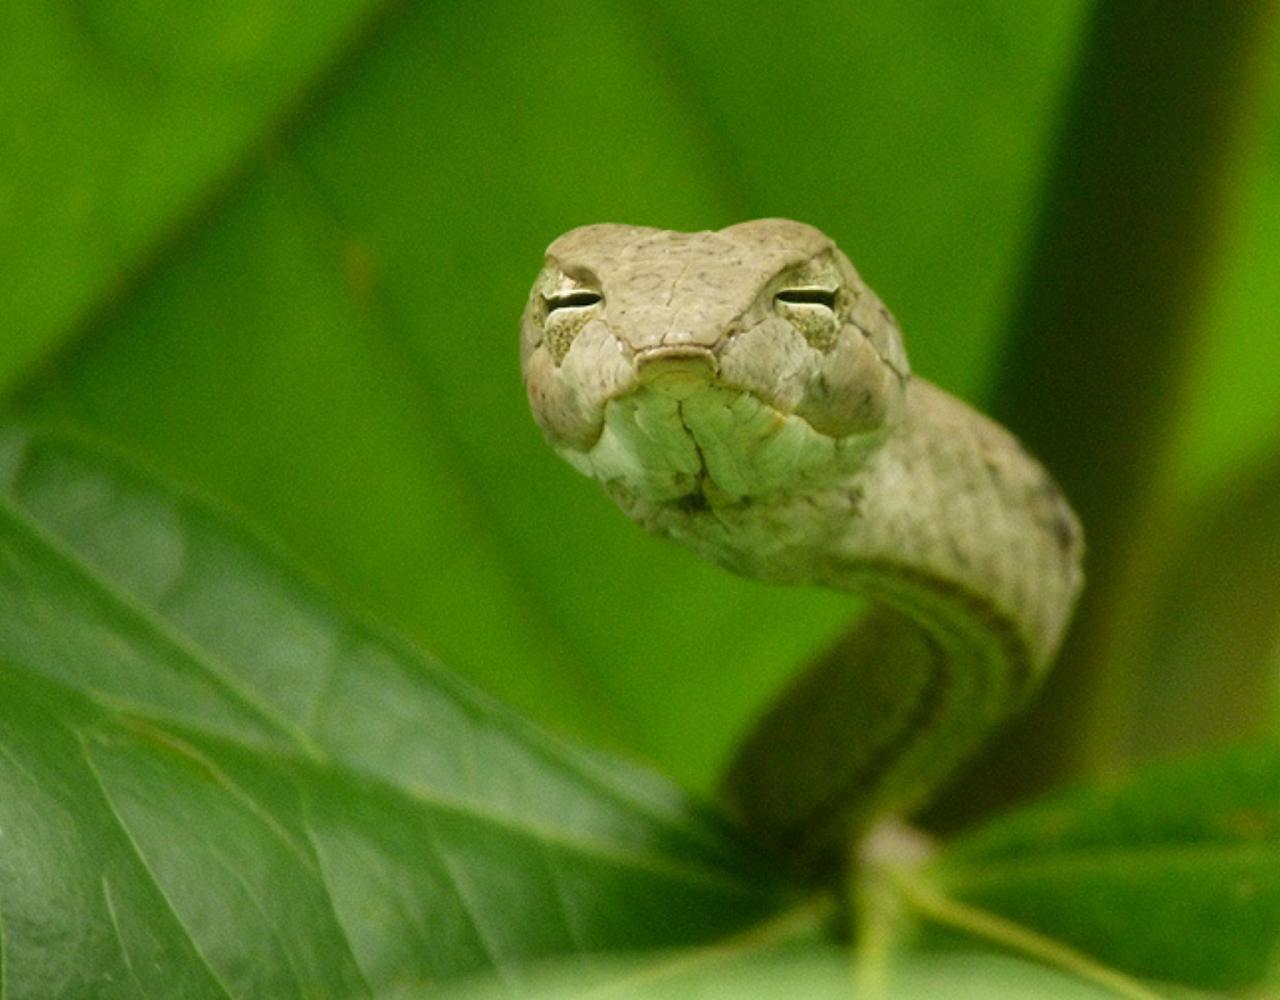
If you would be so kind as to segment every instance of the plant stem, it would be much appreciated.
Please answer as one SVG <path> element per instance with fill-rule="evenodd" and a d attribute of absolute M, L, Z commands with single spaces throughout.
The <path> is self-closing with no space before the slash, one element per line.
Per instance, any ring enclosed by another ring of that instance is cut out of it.
<path fill-rule="evenodd" d="M 935 891 L 913 878 L 904 877 L 896 880 L 895 885 L 904 900 L 921 916 L 991 942 L 1103 987 L 1128 1000 L 1161 1000 L 1160 996 L 1148 989 L 1138 981 L 1100 963 L 1067 945 L 989 912 L 952 899 Z"/>
<path fill-rule="evenodd" d="M 1102 773 L 1117 761 L 1134 671 L 1120 659 L 1128 611 L 1145 582 L 1142 552 L 1155 546 L 1163 517 L 1162 478 L 1195 340 L 1213 332 L 1200 310 L 1211 281 L 1269 50 L 1277 2 L 1222 3 L 1217 0 L 1132 0 L 1097 4 L 1075 79 L 996 393 L 995 413 L 1051 468 L 1082 517 L 1089 547 L 1088 585 L 1058 665 L 1037 705 L 954 783 L 933 811 L 934 824 L 947 828 L 1072 777 Z"/>

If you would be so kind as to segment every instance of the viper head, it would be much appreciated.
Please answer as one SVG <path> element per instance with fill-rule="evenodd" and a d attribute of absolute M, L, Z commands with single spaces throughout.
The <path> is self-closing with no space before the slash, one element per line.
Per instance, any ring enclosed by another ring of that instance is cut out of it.
<path fill-rule="evenodd" d="M 551 443 L 575 465 L 608 484 L 654 503 L 677 502 L 696 494 L 715 506 L 765 494 L 821 474 L 841 453 L 883 436 L 901 417 L 908 368 L 897 325 L 830 238 L 810 226 L 785 220 L 757 220 L 714 232 L 685 233 L 621 225 L 594 225 L 572 230 L 551 244 L 522 319 L 522 367 L 534 415 Z"/>

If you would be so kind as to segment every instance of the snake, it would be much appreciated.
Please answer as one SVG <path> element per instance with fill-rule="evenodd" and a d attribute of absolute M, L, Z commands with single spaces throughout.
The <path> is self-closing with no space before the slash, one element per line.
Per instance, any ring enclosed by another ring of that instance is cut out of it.
<path fill-rule="evenodd" d="M 911 371 L 897 321 L 831 238 L 809 224 L 762 218 L 715 231 L 683 232 L 614 223 L 575 227 L 551 242 L 521 318 L 521 369 L 533 416 L 553 450 L 600 485 L 630 519 L 735 573 L 773 584 L 829 587 L 860 594 L 869 604 L 858 624 L 787 686 L 743 738 L 723 774 L 723 799 L 761 843 L 816 870 L 833 866 L 880 820 L 912 814 L 1009 718 L 1029 701 L 1057 653 L 1083 582 L 1083 535 L 1078 519 L 1052 477 L 1008 430 Z"/>

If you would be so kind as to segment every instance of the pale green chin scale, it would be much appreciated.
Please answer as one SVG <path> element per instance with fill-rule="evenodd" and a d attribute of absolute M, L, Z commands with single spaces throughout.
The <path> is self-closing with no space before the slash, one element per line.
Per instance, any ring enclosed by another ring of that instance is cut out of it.
<path fill-rule="evenodd" d="M 673 381 L 645 386 L 607 402 L 601 435 L 590 450 L 560 449 L 572 465 L 616 492 L 620 490 L 647 505 L 688 503 L 715 508 L 795 491 L 798 485 L 822 482 L 838 472 L 844 442 L 818 432 L 800 416 L 785 414 L 748 392 L 700 380 Z"/>

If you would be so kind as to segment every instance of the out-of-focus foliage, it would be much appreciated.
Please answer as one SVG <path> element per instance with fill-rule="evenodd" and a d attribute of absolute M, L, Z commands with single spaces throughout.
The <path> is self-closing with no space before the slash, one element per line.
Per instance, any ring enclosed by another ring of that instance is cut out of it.
<path fill-rule="evenodd" d="M 371 4 L 330 4 L 317 8 L 298 2 L 259 4 L 246 0 L 195 11 L 159 1 L 120 5 L 103 0 L 82 3 L 13 3 L 0 12 L 0 212 L 4 222 L 0 251 L 5 279 L 0 385 L 11 386 L 32 361 L 77 331 L 92 327 L 140 271 L 157 264 L 204 206 L 213 202 L 241 164 L 247 147 L 273 135 L 309 80 L 327 71 Z"/>
<path fill-rule="evenodd" d="M 1204 321 L 1210 333 L 1202 347 L 1199 369 L 1188 394 L 1183 443 L 1177 451 L 1176 477 L 1183 492 L 1203 495 L 1247 475 L 1280 452 L 1280 303 L 1280 280 L 1276 280 L 1280 250 L 1280 75 L 1271 59 L 1269 87 L 1257 132 L 1260 142 L 1246 155 L 1244 180 L 1228 230 L 1226 253 L 1218 287 L 1207 306 Z"/>

